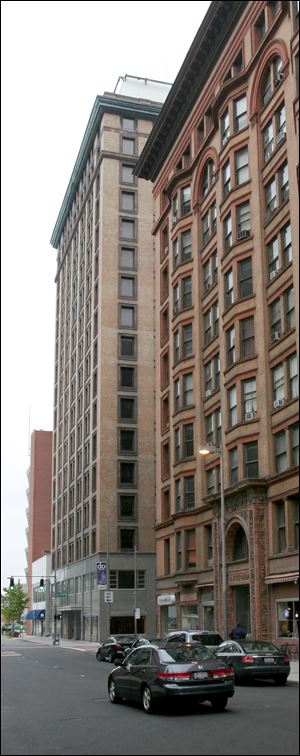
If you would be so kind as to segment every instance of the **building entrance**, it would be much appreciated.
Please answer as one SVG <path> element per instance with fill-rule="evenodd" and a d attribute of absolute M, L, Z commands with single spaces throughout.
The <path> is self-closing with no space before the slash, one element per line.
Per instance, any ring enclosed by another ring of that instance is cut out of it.
<path fill-rule="evenodd" d="M 249 586 L 247 585 L 245 586 L 238 586 L 234 587 L 234 623 L 240 622 L 241 626 L 246 629 L 247 633 L 251 633 L 250 601 Z"/>

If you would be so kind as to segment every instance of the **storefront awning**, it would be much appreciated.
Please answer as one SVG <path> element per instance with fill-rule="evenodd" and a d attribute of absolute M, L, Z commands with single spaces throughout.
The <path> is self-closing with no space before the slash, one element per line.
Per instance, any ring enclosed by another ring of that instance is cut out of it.
<path fill-rule="evenodd" d="M 27 614 L 25 618 L 27 620 L 45 619 L 45 610 L 41 610 L 33 609 L 35 610 L 30 610 Z"/>
<path fill-rule="evenodd" d="M 268 584 L 279 583 L 293 582 L 297 582 L 299 578 L 299 573 L 297 572 L 293 572 L 291 573 L 287 573 L 270 575 L 265 578 L 265 582 Z"/>

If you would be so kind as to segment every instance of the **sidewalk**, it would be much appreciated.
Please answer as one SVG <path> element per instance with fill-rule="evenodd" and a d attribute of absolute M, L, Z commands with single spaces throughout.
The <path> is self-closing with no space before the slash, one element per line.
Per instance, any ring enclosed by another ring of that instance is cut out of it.
<path fill-rule="evenodd" d="M 85 652 L 89 652 L 95 654 L 99 646 L 99 642 L 93 642 L 60 638 L 59 644 L 56 648 L 60 646 L 66 648 L 73 648 Z M 29 642 L 45 645 L 53 646 L 53 641 L 52 636 L 46 637 L 28 635 L 24 635 L 18 639 Z M 291 671 L 287 682 L 295 682 L 299 684 L 299 661 L 291 660 L 290 664 L 291 666 Z"/>

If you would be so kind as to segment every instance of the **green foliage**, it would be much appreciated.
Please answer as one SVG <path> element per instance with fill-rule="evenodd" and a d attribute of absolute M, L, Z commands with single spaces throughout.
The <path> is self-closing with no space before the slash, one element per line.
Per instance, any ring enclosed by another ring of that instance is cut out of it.
<path fill-rule="evenodd" d="M 4 588 L 1 597 L 1 615 L 7 623 L 20 622 L 25 609 L 28 605 L 29 601 L 29 597 L 24 592 L 20 584 L 16 584 L 13 588 Z"/>

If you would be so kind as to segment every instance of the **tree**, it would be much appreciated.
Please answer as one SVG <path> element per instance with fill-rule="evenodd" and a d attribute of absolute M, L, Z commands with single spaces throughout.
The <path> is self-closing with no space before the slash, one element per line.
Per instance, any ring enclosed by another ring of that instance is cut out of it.
<path fill-rule="evenodd" d="M 4 618 L 6 622 L 20 622 L 25 608 L 28 606 L 29 598 L 24 592 L 19 582 L 18 584 L 11 588 L 3 588 L 4 592 L 1 595 L 1 614 Z"/>

